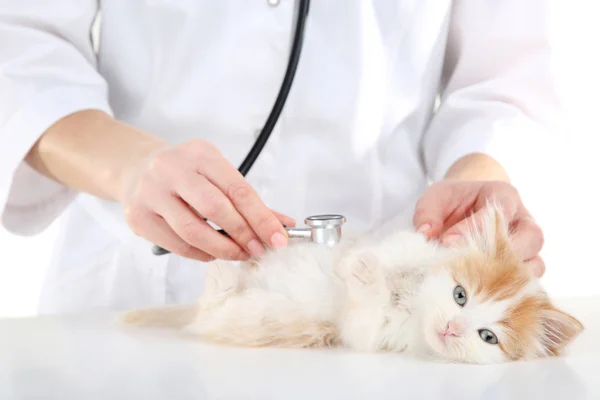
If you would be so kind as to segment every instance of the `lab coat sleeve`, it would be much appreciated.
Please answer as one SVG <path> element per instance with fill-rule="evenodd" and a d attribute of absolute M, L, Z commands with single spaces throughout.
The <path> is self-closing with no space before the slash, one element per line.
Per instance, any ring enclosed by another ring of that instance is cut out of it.
<path fill-rule="evenodd" d="M 97 0 L 6 0 L 0 8 L 0 214 L 3 227 L 16 234 L 31 235 L 41 231 L 51 224 L 76 196 L 76 192 L 52 180 L 46 178 L 29 167 L 23 160 L 32 146 L 50 126 L 62 118 L 74 112 L 85 109 L 97 109 L 112 114 L 108 101 L 106 82 L 96 70 L 95 55 L 91 41 L 91 27 L 97 12 Z"/>
<path fill-rule="evenodd" d="M 484 153 L 498 161 L 507 171 L 511 179 L 525 168 L 534 166 L 531 155 L 544 148 L 544 143 L 561 123 L 561 111 L 552 75 L 552 33 L 550 21 L 551 0 L 460 0 L 454 1 L 446 53 L 446 61 L 442 75 L 442 87 L 439 106 L 426 131 L 422 142 L 425 166 L 432 181 L 441 180 L 454 162 L 469 153 Z"/>

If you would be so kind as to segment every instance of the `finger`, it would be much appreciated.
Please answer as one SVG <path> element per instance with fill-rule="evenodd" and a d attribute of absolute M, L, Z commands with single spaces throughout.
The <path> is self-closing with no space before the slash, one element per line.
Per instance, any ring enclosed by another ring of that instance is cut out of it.
<path fill-rule="evenodd" d="M 538 255 L 531 259 L 526 262 L 526 266 L 531 269 L 531 270 L 533 274 L 536 278 L 540 278 L 545 274 L 546 266 L 545 268 L 545 263 L 542 258 Z"/>
<path fill-rule="evenodd" d="M 192 246 L 181 239 L 159 215 L 149 212 L 138 221 L 136 231 L 144 232 L 142 236 L 151 242 L 173 253 L 187 258 L 205 262 L 214 261 L 214 257 Z"/>
<path fill-rule="evenodd" d="M 514 250 L 519 257 L 524 260 L 528 260 L 538 255 L 542 248 L 544 243 L 544 238 L 542 230 L 530 216 L 525 216 L 513 222 L 514 230 L 511 236 L 511 240 Z"/>
<path fill-rule="evenodd" d="M 216 157 L 202 166 L 202 172 L 206 178 L 224 193 L 231 201 L 233 205 L 248 223 L 254 232 L 257 234 L 261 241 L 274 248 L 284 247 L 288 245 L 287 233 L 282 224 L 272 211 L 265 205 L 256 192 L 247 182 L 239 172 L 235 169 L 222 157 Z"/>
<path fill-rule="evenodd" d="M 468 196 L 468 192 L 464 193 L 465 186 L 457 184 L 452 185 L 441 183 L 430 187 L 426 190 L 416 204 L 415 211 L 413 218 L 413 223 L 417 231 L 425 234 L 429 237 L 437 237 L 444 231 L 445 223 L 449 216 L 462 213 L 471 206 L 475 199 L 475 196 Z"/>
<path fill-rule="evenodd" d="M 271 210 L 277 218 L 284 226 L 289 227 L 295 227 L 296 223 L 295 219 L 286 215 L 273 210 Z"/>
<path fill-rule="evenodd" d="M 444 219 L 444 214 L 446 213 L 447 205 L 446 203 L 442 201 L 430 192 L 426 191 L 422 197 L 418 200 L 413 217 L 413 224 L 417 232 L 424 234 L 428 237 L 436 237 L 442 232 Z"/>
<path fill-rule="evenodd" d="M 451 228 L 462 221 L 472 217 L 477 210 L 475 209 L 473 204 L 462 204 L 452 211 L 446 218 L 443 224 L 441 236 L 445 233 Z"/>
<path fill-rule="evenodd" d="M 234 241 L 219 233 L 203 220 L 194 212 L 190 208 L 183 200 L 174 196 L 167 196 L 156 209 L 157 213 L 163 217 L 177 235 L 187 243 L 192 246 L 218 259 L 231 260 L 245 260 L 249 258 L 248 254 L 237 245 Z"/>
<path fill-rule="evenodd" d="M 180 184 L 176 187 L 177 192 L 184 202 L 188 204 L 201 216 L 207 219 L 217 225 L 227 233 L 231 239 L 237 243 L 240 247 L 254 256 L 259 257 L 263 255 L 265 250 L 262 244 L 255 233 L 243 217 L 239 213 L 228 198 L 215 186 L 203 176 L 195 173 L 186 179 L 182 180 Z"/>

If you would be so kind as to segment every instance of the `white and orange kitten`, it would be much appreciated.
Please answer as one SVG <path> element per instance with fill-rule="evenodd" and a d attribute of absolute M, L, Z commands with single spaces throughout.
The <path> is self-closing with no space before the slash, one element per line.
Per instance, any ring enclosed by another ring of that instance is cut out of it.
<path fill-rule="evenodd" d="M 366 239 L 356 241 L 346 240 L 333 248 L 311 244 L 299 244 L 268 253 L 260 259 L 237 266 L 223 261 L 210 263 L 204 293 L 195 305 L 130 311 L 121 318 L 126 324 L 176 327 L 207 342 L 236 346 L 257 347 L 321 347 L 340 346 L 364 352 L 404 352 L 444 361 L 484 364 L 558 355 L 584 328 L 579 321 L 554 306 L 537 280 L 511 250 L 508 227 L 498 208 L 489 204 L 485 222 L 478 228 L 473 225 L 462 243 L 450 249 L 439 247 L 419 234 L 407 231 L 396 232 L 377 242 Z"/>

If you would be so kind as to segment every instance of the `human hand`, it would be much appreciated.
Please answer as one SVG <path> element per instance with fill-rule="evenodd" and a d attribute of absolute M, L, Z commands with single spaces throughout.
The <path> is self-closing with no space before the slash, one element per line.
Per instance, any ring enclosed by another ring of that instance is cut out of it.
<path fill-rule="evenodd" d="M 460 239 L 461 232 L 469 222 L 465 219 L 472 214 L 476 222 L 481 221 L 487 201 L 493 198 L 502 209 L 511 229 L 516 232 L 511 237 L 515 252 L 528 263 L 537 277 L 541 277 L 545 271 L 545 265 L 539 253 L 542 248 L 544 240 L 543 233 L 523 204 L 516 189 L 508 183 L 500 181 L 475 181 L 443 180 L 434 184 L 427 189 L 417 203 L 413 220 L 416 229 L 430 238 L 439 240 L 442 245 L 448 245 Z"/>
<path fill-rule="evenodd" d="M 173 146 L 157 140 L 148 149 L 132 160 L 128 169 L 122 174 L 119 200 L 124 207 L 127 222 L 134 232 L 167 250 L 185 257 L 205 261 L 214 259 L 243 260 L 248 259 L 249 255 L 260 256 L 264 251 L 263 243 L 274 248 L 287 246 L 287 234 L 283 225 L 295 226 L 293 219 L 269 209 L 243 177 L 221 154 L 216 147 L 205 141 L 197 139 Z M 203 217 L 221 227 L 229 236 L 222 235 L 204 221 Z"/>

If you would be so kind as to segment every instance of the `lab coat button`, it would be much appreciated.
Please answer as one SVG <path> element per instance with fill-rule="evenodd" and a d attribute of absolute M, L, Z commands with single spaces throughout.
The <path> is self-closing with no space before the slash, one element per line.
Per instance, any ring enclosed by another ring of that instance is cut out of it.
<path fill-rule="evenodd" d="M 267 0 L 267 2 L 270 6 L 275 7 L 279 5 L 280 1 L 281 0 Z"/>

